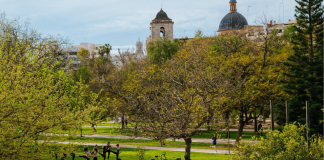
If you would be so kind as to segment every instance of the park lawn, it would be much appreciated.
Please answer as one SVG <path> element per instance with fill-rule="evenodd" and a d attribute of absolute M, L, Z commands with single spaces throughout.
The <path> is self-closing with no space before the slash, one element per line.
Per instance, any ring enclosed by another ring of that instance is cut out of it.
<path fill-rule="evenodd" d="M 97 132 L 94 133 L 91 127 L 82 127 L 82 134 L 85 135 L 94 135 L 92 134 L 101 135 L 123 135 L 132 136 L 134 133 L 132 129 L 128 128 L 123 129 L 119 128 L 111 128 L 97 127 L 96 130 Z M 47 133 L 56 133 L 65 134 L 69 134 L 69 131 L 70 130 L 48 130 Z M 79 128 L 78 130 L 73 129 L 70 133 L 72 134 L 76 134 L 80 135 L 81 134 L 81 130 Z"/>
<path fill-rule="evenodd" d="M 100 123 L 95 126 L 105 126 L 118 127 L 122 127 L 122 123 L 120 122 L 118 123 Z M 127 127 L 131 127 L 133 125 L 134 127 L 135 123 L 128 123 Z M 83 126 L 91 126 L 91 124 L 83 124 Z"/>
<path fill-rule="evenodd" d="M 97 127 L 96 130 L 97 132 L 94 133 L 91 127 L 82 127 L 82 134 L 85 135 L 123 135 L 132 136 L 135 134 L 134 133 L 133 129 L 129 128 L 122 129 L 120 128 L 111 128 Z M 198 133 L 191 138 L 200 138 L 211 139 L 211 137 L 217 132 L 213 131 L 199 131 Z M 243 134 L 242 139 L 247 140 L 252 139 L 253 136 L 256 136 L 256 138 L 260 138 L 261 137 L 260 135 L 256 135 L 254 131 L 243 131 Z M 238 131 L 230 131 L 230 139 L 236 139 L 236 136 Z M 69 132 L 68 130 L 62 131 L 64 130 L 55 131 L 51 131 L 51 130 L 47 132 L 50 133 L 61 133 L 68 134 Z M 224 131 L 217 133 L 222 135 L 220 137 L 219 139 L 227 139 L 227 133 L 226 135 Z M 80 129 L 78 130 L 71 131 L 71 134 L 76 134 L 80 135 L 81 133 Z M 262 137 L 264 137 L 265 133 L 264 132 Z M 138 136 L 141 136 L 139 132 Z"/>
<path fill-rule="evenodd" d="M 144 158 L 148 160 L 154 159 L 156 155 L 160 155 L 164 153 L 166 153 L 166 158 L 169 159 L 176 159 L 172 157 L 179 157 L 182 159 L 184 159 L 185 152 L 174 151 L 158 150 L 147 150 L 146 148 L 145 152 L 145 156 Z M 194 160 L 224 160 L 229 159 L 229 155 L 219 154 L 199 153 L 195 152 L 191 152 L 191 159 Z M 136 159 L 137 149 L 123 148 L 122 147 L 122 152 L 119 157 L 123 160 L 132 160 Z M 83 147 L 88 147 L 92 152 L 93 146 L 78 146 L 78 147 L 75 160 L 84 160 L 84 158 L 81 158 L 77 157 L 78 154 L 83 155 Z M 115 160 L 116 158 L 115 154 L 111 153 L 110 156 L 110 160 Z M 72 160 L 72 157 L 68 154 L 67 160 Z M 97 159 L 101 160 L 103 159 L 99 154 Z M 98 145 L 98 149 L 100 150 L 103 148 L 99 146 Z"/>
<path fill-rule="evenodd" d="M 75 142 L 88 143 L 102 143 L 106 144 L 108 141 L 112 144 L 121 144 L 128 145 L 147 146 L 151 146 L 160 147 L 160 145 L 158 141 L 154 140 L 149 140 L 131 139 L 127 139 L 107 138 L 87 137 L 63 137 L 66 138 L 65 141 Z M 166 145 L 163 145 L 163 147 L 178 148 L 185 148 L 185 142 L 180 142 L 166 141 Z M 209 147 L 213 144 L 209 143 L 192 142 L 192 146 L 191 147 L 195 149 L 214 149 Z M 221 149 L 227 150 L 228 148 L 228 144 L 223 144 L 217 143 L 218 149 L 223 150 Z M 48 135 L 47 139 L 50 139 L 56 141 L 60 141 L 63 139 L 57 136 L 53 137 L 49 137 Z M 231 149 L 233 145 L 230 145 Z"/>
<path fill-rule="evenodd" d="M 216 132 L 214 131 L 201 131 L 199 132 L 191 138 L 204 138 L 211 139 L 212 137 Z M 256 138 L 260 138 L 261 137 L 260 135 L 256 135 L 254 131 L 243 131 L 242 136 L 241 138 L 245 140 L 253 139 L 252 138 L 254 135 Z M 230 131 L 230 139 L 236 139 L 236 136 L 238 131 Z M 227 139 L 227 134 L 224 131 L 222 132 L 217 133 L 222 135 L 220 137 L 219 139 Z M 265 137 L 265 133 L 264 134 L 263 132 L 262 137 Z"/>

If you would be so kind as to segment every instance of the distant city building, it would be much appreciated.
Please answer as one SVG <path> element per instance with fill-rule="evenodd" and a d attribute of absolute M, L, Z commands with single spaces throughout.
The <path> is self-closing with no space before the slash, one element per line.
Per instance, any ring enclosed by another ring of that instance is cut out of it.
<path fill-rule="evenodd" d="M 136 43 L 136 52 L 135 53 L 139 55 L 144 55 L 144 50 L 143 52 L 144 47 L 143 49 L 143 44 L 140 40 L 140 37 L 139 39 Z"/>
<path fill-rule="evenodd" d="M 69 48 L 70 51 L 68 52 L 71 53 L 73 52 L 74 55 L 76 55 L 76 51 L 77 52 L 82 48 L 89 50 L 90 54 L 90 58 L 96 57 L 100 56 L 98 54 L 98 50 L 101 45 L 102 47 L 102 44 L 85 43 L 84 43 L 80 43 L 80 45 L 74 45 Z"/>
<path fill-rule="evenodd" d="M 290 25 L 293 25 L 297 23 L 297 21 L 295 20 L 289 20 L 288 22 L 284 23 L 276 24 L 276 21 L 272 21 L 272 19 L 268 25 L 267 23 L 267 27 L 269 30 L 270 31 L 274 29 L 277 29 L 278 31 L 278 36 L 281 36 L 286 28 Z"/>

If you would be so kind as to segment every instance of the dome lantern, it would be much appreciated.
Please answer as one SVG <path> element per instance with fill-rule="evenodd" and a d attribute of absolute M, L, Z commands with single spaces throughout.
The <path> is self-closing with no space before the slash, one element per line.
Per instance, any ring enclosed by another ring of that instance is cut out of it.
<path fill-rule="evenodd" d="M 230 2 L 230 13 L 235 12 L 237 12 L 236 3 L 237 3 L 236 0 L 230 0 L 229 4 Z"/>

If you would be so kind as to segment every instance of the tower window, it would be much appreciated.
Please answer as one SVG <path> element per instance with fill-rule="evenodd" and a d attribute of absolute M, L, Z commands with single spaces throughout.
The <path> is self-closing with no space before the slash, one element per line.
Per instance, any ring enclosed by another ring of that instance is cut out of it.
<path fill-rule="evenodd" d="M 161 27 L 160 30 L 160 37 L 165 37 L 165 31 L 164 27 Z"/>

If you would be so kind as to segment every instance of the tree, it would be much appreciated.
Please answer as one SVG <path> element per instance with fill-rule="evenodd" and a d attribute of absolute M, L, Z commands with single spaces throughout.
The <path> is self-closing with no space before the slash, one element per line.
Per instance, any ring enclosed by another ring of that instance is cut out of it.
<path fill-rule="evenodd" d="M 323 99 L 323 11 L 322 4 L 323 0 L 296 0 L 297 3 L 295 16 L 298 23 L 294 27 L 295 34 L 292 34 L 291 39 L 291 43 L 293 46 L 294 53 L 288 57 L 284 64 L 289 69 L 283 73 L 284 77 L 280 81 L 283 86 L 283 91 L 289 95 L 290 107 L 290 123 L 295 121 L 301 124 L 305 124 L 306 120 L 306 114 L 305 105 L 306 101 L 310 101 L 310 130 L 312 134 L 316 133 L 323 134 L 323 114 L 321 111 L 323 104 L 322 97 Z M 283 103 L 277 104 L 278 110 L 278 115 L 276 118 L 278 124 L 284 125 L 286 121 L 285 114 L 285 107 Z"/>
<path fill-rule="evenodd" d="M 69 39 L 62 37 L 58 35 L 54 36 L 55 35 L 43 35 L 34 29 L 30 27 L 30 23 L 27 21 L 22 21 L 18 18 L 14 19 L 8 19 L 5 13 L 0 13 L 0 32 L 1 40 L 0 44 L 2 44 L 1 48 L 4 54 L 8 54 L 10 56 L 16 56 L 17 59 L 21 58 L 25 56 L 27 52 L 31 52 L 35 54 L 37 53 L 37 61 L 50 65 L 59 62 L 59 65 L 55 65 L 57 70 L 64 68 L 68 65 L 68 61 L 67 56 L 63 50 L 64 47 L 63 44 L 69 45 L 70 43 Z"/>
<path fill-rule="evenodd" d="M 87 59 L 90 57 L 90 53 L 89 50 L 82 48 L 77 52 L 77 56 L 82 60 Z"/>
<path fill-rule="evenodd" d="M 195 31 L 194 39 L 195 38 L 202 38 L 203 36 L 202 30 L 199 29 Z"/>
<path fill-rule="evenodd" d="M 163 37 L 160 41 L 160 39 L 158 39 L 155 41 L 149 43 L 148 50 L 148 56 L 152 64 L 161 64 L 167 60 L 171 59 L 172 56 L 176 54 L 180 47 L 178 42 L 173 42 L 167 38 Z"/>
<path fill-rule="evenodd" d="M 108 58 L 110 55 L 110 51 L 112 50 L 112 46 L 110 44 L 106 44 L 104 45 L 99 47 L 99 48 L 98 52 L 101 57 L 105 56 L 104 55 L 105 53 Z"/>
<path fill-rule="evenodd" d="M 220 109 L 222 105 L 222 99 L 225 94 L 234 90 L 233 85 L 228 81 L 229 77 L 233 79 L 232 84 L 235 83 L 235 79 L 239 77 L 231 68 L 224 66 L 224 55 L 214 56 L 213 57 L 209 46 L 213 42 L 212 38 L 202 38 L 190 41 L 169 60 L 162 64 L 146 65 L 143 70 L 138 70 L 130 74 L 124 87 L 128 94 L 126 98 L 131 109 L 134 113 L 134 119 L 139 122 L 138 126 L 145 134 L 161 141 L 163 139 L 168 137 L 183 138 L 186 143 L 186 159 L 190 159 L 191 141 L 191 137 L 195 135 L 203 124 L 220 114 Z"/>
<path fill-rule="evenodd" d="M 323 159 L 323 139 L 319 137 L 314 136 L 310 143 L 311 143 L 309 148 L 307 148 L 307 142 L 304 137 L 304 131 L 305 125 L 300 126 L 295 124 L 286 125 L 281 132 L 276 130 L 272 131 L 268 130 L 266 134 L 266 138 L 255 139 L 255 136 L 253 140 L 257 140 L 261 141 L 255 144 L 251 144 L 251 142 L 240 142 L 235 149 L 235 154 L 230 157 L 231 159 L 236 160 L 248 160 L 271 159 L 275 159 L 298 160 L 307 159 L 318 160 Z"/>
<path fill-rule="evenodd" d="M 285 59 L 287 54 L 286 52 L 281 53 L 276 50 L 267 51 L 268 56 L 273 57 L 267 60 L 264 66 L 264 50 L 260 46 L 261 44 L 257 42 L 249 40 L 243 35 L 235 32 L 224 35 L 215 39 L 212 49 L 215 50 L 214 56 L 223 55 L 227 58 L 223 60 L 227 67 L 232 67 L 240 76 L 239 83 L 234 84 L 238 89 L 232 92 L 226 96 L 225 102 L 226 106 L 222 109 L 226 113 L 238 113 L 239 119 L 239 129 L 236 138 L 236 142 L 238 142 L 243 132 L 243 126 L 253 119 L 256 121 L 264 112 L 268 107 L 269 99 L 275 99 L 283 94 L 277 87 L 277 79 L 280 78 L 280 73 L 283 67 L 281 64 Z M 231 81 L 230 77 L 229 81 Z"/>
<path fill-rule="evenodd" d="M 9 55 L 15 55 L 12 50 L 7 54 L 0 47 L 0 75 L 1 79 L 0 84 L 0 127 L 2 128 L 0 131 L 0 159 L 51 159 L 50 151 L 52 150 L 51 144 L 47 143 L 50 140 L 45 138 L 44 143 L 38 143 L 38 141 L 43 134 L 42 133 L 52 129 L 70 128 L 78 125 L 82 122 L 82 118 L 89 113 L 80 109 L 80 95 L 84 93 L 85 86 L 81 84 L 77 84 L 62 70 L 55 69 L 59 63 L 50 64 L 50 66 L 45 63 L 47 59 L 39 60 L 37 51 L 36 54 L 30 50 L 26 50 L 25 56 L 19 57 Z"/>

